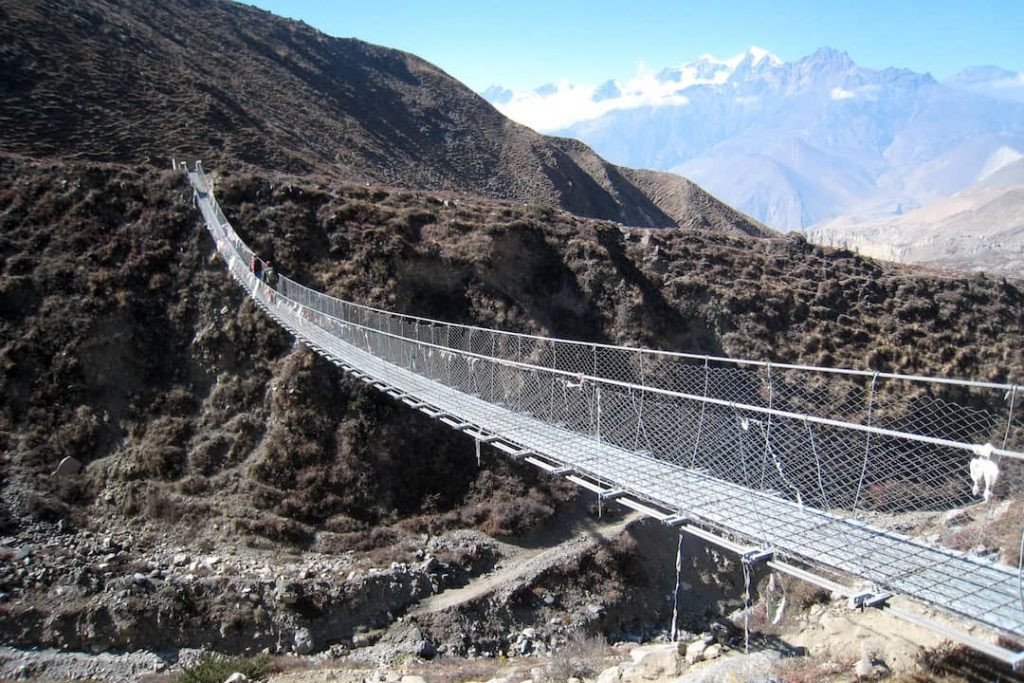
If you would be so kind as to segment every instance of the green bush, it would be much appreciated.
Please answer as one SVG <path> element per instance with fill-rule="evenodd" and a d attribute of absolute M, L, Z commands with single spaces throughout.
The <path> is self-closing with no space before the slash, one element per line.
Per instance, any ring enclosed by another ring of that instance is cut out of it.
<path fill-rule="evenodd" d="M 270 656 L 263 654 L 250 658 L 230 658 L 212 654 L 203 657 L 193 665 L 184 669 L 178 680 L 182 683 L 222 683 L 235 672 L 240 672 L 252 680 L 264 680 L 270 672 Z"/>

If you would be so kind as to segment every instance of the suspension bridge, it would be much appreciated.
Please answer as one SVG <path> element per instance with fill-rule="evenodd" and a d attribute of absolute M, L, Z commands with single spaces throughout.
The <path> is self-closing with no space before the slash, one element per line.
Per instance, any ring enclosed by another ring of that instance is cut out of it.
<path fill-rule="evenodd" d="M 739 360 L 539 337 L 403 315 L 334 298 L 282 276 L 272 290 L 249 270 L 253 251 L 242 241 L 216 202 L 210 181 L 199 163 L 187 173 L 206 226 L 233 277 L 265 312 L 298 339 L 344 371 L 473 439 L 478 457 L 482 443 L 594 492 L 604 501 L 614 501 L 739 554 L 745 570 L 758 562 L 845 596 L 853 607 L 878 607 L 935 630 L 1019 669 L 1024 667 L 1024 653 L 1002 643 L 1024 640 L 1024 583 L 1016 547 L 1000 556 L 985 544 L 992 523 L 950 530 L 940 522 L 955 509 L 982 519 L 999 520 L 1014 503 L 998 494 L 1024 489 L 1024 421 L 1020 407 L 1024 386 Z M 994 497 L 988 481 L 972 487 L 972 460 L 999 472 Z M 941 521 L 922 539 L 894 531 L 922 517 Z M 925 610 L 901 606 L 907 600 Z"/>

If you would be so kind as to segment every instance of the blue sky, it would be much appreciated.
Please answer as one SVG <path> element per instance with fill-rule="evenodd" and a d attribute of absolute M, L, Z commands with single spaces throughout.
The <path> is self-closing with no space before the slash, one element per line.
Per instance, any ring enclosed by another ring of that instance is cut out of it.
<path fill-rule="evenodd" d="M 252 4 L 281 15 L 299 19 L 331 35 L 356 38 L 418 54 L 479 92 L 493 83 L 520 90 L 563 79 L 586 84 L 630 76 L 642 67 L 657 69 L 690 61 L 706 53 L 726 59 L 755 44 L 788 61 L 797 60 L 824 45 L 846 50 L 859 65 L 870 67 L 900 66 L 946 78 L 968 65 L 993 64 L 1016 71 L 1024 68 L 1024 0 L 777 0 L 710 2 L 703 0 L 617 0 L 517 0 L 502 2 L 487 0 L 333 0 L 253 0 Z"/>

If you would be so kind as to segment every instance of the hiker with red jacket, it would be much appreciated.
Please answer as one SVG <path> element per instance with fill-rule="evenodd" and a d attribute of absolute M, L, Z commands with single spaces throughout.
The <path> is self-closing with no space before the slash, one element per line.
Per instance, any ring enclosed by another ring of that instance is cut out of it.
<path fill-rule="evenodd" d="M 250 266 L 251 271 L 255 276 L 258 281 L 262 280 L 263 270 L 263 264 L 261 259 L 255 254 L 252 255 Z"/>

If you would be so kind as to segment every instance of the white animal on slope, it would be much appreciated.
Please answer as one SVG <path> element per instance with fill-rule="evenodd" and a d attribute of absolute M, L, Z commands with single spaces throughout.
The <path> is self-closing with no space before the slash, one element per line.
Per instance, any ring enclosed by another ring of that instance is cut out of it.
<path fill-rule="evenodd" d="M 990 443 L 973 449 L 979 456 L 970 460 L 970 474 L 973 482 L 972 495 L 980 495 L 982 484 L 984 482 L 984 499 L 987 503 L 991 497 L 994 488 L 999 478 L 1000 471 L 997 463 L 991 460 L 991 456 L 994 449 Z"/>

